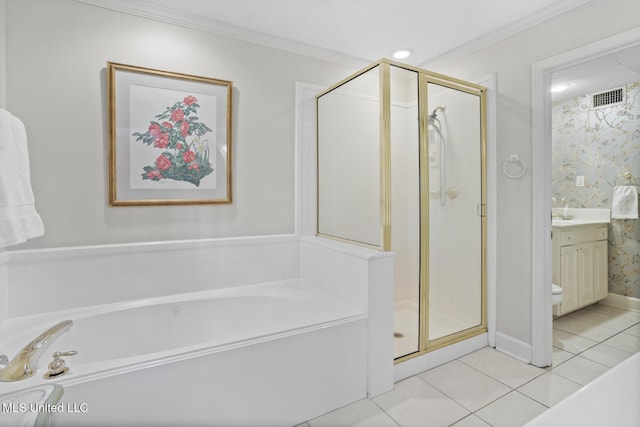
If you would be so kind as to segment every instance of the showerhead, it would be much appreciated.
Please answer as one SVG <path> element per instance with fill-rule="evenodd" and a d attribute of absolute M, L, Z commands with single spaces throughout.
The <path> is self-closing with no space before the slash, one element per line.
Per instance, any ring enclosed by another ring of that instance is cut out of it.
<path fill-rule="evenodd" d="M 429 116 L 428 120 L 429 126 L 433 128 L 442 139 L 443 135 L 441 129 L 442 126 L 440 121 L 437 117 L 437 112 L 440 111 L 444 112 L 447 106 L 443 105 L 439 105 L 441 106 L 436 107 Z"/>
<path fill-rule="evenodd" d="M 438 110 L 443 112 L 446 110 L 446 106 L 444 104 L 435 108 L 430 115 L 431 118 L 434 119 L 436 118 Z"/>

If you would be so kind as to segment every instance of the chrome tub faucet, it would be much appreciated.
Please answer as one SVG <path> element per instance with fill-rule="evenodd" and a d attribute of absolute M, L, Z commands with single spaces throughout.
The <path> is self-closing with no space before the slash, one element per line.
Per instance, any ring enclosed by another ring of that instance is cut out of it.
<path fill-rule="evenodd" d="M 74 323 L 70 320 L 65 320 L 53 326 L 38 336 L 24 347 L 10 362 L 5 355 L 0 356 L 0 365 L 4 365 L 0 370 L 0 382 L 12 382 L 26 379 L 34 375 L 37 370 L 37 364 L 40 358 L 45 351 L 60 335 L 68 330 Z"/>

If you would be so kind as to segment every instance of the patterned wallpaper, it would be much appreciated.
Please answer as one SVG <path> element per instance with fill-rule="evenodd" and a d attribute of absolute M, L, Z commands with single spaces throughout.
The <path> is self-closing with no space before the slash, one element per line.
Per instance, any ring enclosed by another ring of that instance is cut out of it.
<path fill-rule="evenodd" d="M 629 184 L 621 176 L 629 171 L 640 185 L 640 82 L 626 85 L 626 101 L 621 104 L 597 109 L 592 109 L 589 94 L 554 104 L 552 112 L 553 167 L 552 178 L 552 193 L 559 205 L 563 197 L 570 208 L 611 208 L 611 198 L 614 185 Z M 640 219 L 612 219 L 609 229 L 609 292 L 640 298 Z M 584 175 L 585 187 L 576 187 L 576 176 Z"/>

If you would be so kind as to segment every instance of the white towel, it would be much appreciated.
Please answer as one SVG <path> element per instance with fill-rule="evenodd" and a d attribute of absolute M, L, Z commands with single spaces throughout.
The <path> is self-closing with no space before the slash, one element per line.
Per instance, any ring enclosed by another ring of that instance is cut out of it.
<path fill-rule="evenodd" d="M 636 219 L 639 217 L 638 212 L 638 192 L 636 186 L 615 186 L 613 192 L 611 217 L 618 219 Z"/>
<path fill-rule="evenodd" d="M 31 184 L 26 132 L 23 122 L 4 109 L 0 109 L 0 248 L 21 243 L 30 238 L 44 235 L 44 227 L 41 219 L 34 206 L 34 199 Z"/>

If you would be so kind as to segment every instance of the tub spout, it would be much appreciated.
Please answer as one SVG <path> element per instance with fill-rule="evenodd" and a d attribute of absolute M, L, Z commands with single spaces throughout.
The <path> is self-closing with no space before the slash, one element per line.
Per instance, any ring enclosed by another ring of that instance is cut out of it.
<path fill-rule="evenodd" d="M 9 382 L 23 380 L 32 376 L 36 373 L 38 361 L 44 352 L 60 335 L 68 330 L 74 323 L 70 320 L 65 320 L 53 326 L 38 336 L 24 347 L 12 360 L 8 361 L 8 358 L 0 356 L 0 364 L 6 365 L 0 371 L 0 381 L 5 382 Z"/>

